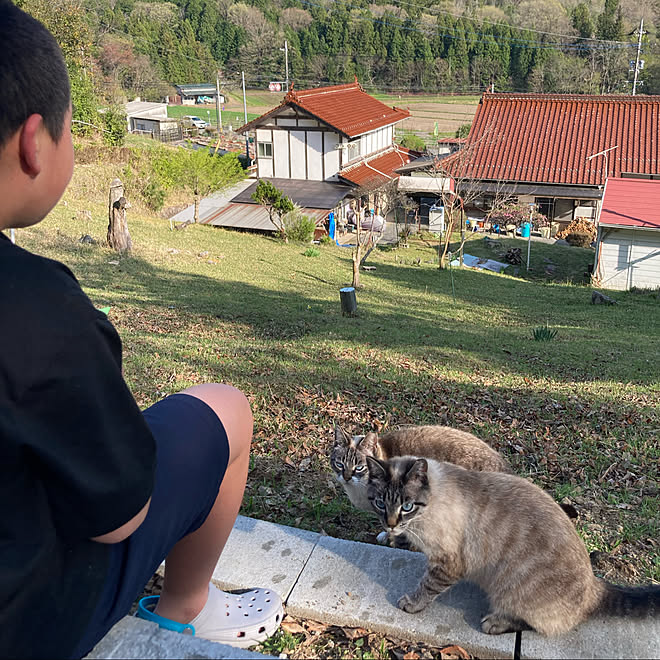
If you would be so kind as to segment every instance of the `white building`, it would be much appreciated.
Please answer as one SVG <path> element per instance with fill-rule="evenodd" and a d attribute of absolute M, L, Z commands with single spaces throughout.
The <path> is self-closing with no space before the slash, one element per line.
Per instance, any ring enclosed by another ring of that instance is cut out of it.
<path fill-rule="evenodd" d="M 609 178 L 606 184 L 598 224 L 594 278 L 599 285 L 607 289 L 653 288 L 660 287 L 660 179 L 628 178 Z"/>

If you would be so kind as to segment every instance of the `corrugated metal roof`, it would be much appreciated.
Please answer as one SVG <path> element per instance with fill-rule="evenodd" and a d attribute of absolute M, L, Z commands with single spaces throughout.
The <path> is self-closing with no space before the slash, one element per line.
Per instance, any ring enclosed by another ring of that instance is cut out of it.
<path fill-rule="evenodd" d="M 607 171 L 610 176 L 620 176 L 622 172 L 654 174 L 660 172 L 660 96 L 612 96 L 517 94 L 483 94 L 468 139 L 469 156 L 452 157 L 455 164 L 466 171 L 459 176 L 487 180 L 512 181 L 601 186 L 606 181 L 605 156 L 597 156 L 588 161 L 588 157 L 612 147 L 618 147 L 607 154 Z"/>
<path fill-rule="evenodd" d="M 653 229 L 660 229 L 660 180 L 649 180 L 629 178 L 609 178 L 606 184 L 599 221 L 601 225 L 612 225 Z"/>
<path fill-rule="evenodd" d="M 262 178 L 265 180 L 271 182 L 274 186 L 295 203 L 304 208 L 311 208 L 332 210 L 351 191 L 351 187 L 338 183 L 319 181 L 276 178 Z M 259 181 L 254 181 L 254 183 L 234 197 L 231 202 L 250 204 L 255 204 L 252 197 Z"/>
<path fill-rule="evenodd" d="M 339 171 L 338 176 L 343 179 L 357 186 L 373 186 L 385 184 L 389 181 L 398 177 L 396 169 L 410 162 L 417 155 L 404 148 L 395 146 L 371 158 L 366 159 Z"/>
<path fill-rule="evenodd" d="M 286 106 L 296 106 L 300 108 L 348 137 L 356 137 L 363 134 L 398 122 L 410 116 L 410 111 L 394 107 L 390 107 L 366 93 L 357 81 L 353 83 L 296 91 L 292 89 L 288 92 L 279 106 L 246 124 L 237 131 L 241 133 L 256 127 L 266 118 L 271 116 Z"/>
<path fill-rule="evenodd" d="M 197 84 L 175 84 L 174 87 L 184 93 L 184 95 L 206 95 L 215 96 L 217 90 L 215 84 L 211 83 L 201 83 Z"/>
<path fill-rule="evenodd" d="M 200 218 L 200 224 L 208 224 L 217 226 L 256 230 L 277 231 L 277 229 L 270 219 L 267 210 L 262 206 L 253 203 L 249 204 L 236 203 L 232 202 L 222 208 Z M 316 209 L 304 208 L 304 214 L 316 220 L 317 225 L 327 219 L 328 209 Z"/>
<path fill-rule="evenodd" d="M 167 117 L 167 104 L 163 103 L 140 101 L 130 101 L 124 105 L 125 111 L 127 116 L 132 116 L 136 114 L 157 110 L 161 112 Z"/>

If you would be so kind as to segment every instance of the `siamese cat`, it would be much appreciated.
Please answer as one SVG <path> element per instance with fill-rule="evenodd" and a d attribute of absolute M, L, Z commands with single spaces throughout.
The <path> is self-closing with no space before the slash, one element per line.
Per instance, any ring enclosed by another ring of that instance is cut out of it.
<path fill-rule="evenodd" d="M 429 458 L 455 464 L 471 470 L 505 472 L 511 472 L 511 468 L 502 456 L 477 437 L 467 432 L 444 426 L 418 426 L 389 431 L 381 435 L 371 432 L 363 436 L 359 435 L 352 436 L 336 425 L 335 430 L 335 443 L 330 456 L 331 466 L 354 507 L 373 513 L 372 507 L 367 495 L 368 475 L 366 457 L 371 456 L 381 460 L 386 460 L 396 456 L 409 455 Z"/>
<path fill-rule="evenodd" d="M 381 460 L 368 455 L 368 496 L 387 533 L 407 536 L 428 558 L 427 570 L 417 588 L 399 598 L 398 607 L 409 613 L 421 612 L 438 595 L 460 580 L 466 579 L 480 586 L 488 595 L 490 610 L 481 621 L 482 632 L 496 634 L 532 629 L 546 636 L 565 632 L 594 615 L 656 616 L 660 615 L 660 586 L 634 587 L 617 586 L 597 578 L 592 571 L 589 555 L 573 525 L 557 503 L 541 489 L 525 479 L 506 473 L 470 471 L 449 463 L 407 456 Z"/>

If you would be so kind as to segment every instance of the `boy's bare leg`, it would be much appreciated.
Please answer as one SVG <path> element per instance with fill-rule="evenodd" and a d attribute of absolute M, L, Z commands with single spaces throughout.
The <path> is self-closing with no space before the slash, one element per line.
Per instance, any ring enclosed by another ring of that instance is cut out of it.
<path fill-rule="evenodd" d="M 219 557 L 232 529 L 242 501 L 248 471 L 250 446 L 253 428 L 253 418 L 249 403 L 242 392 L 230 386 L 219 384 L 205 384 L 185 389 L 183 393 L 199 398 L 209 405 L 222 421 L 229 441 L 230 452 L 228 465 L 214 505 L 204 523 L 199 529 L 180 540 L 173 548 L 166 559 L 164 587 L 156 609 L 158 615 L 186 624 L 197 616 L 207 602 L 208 586 Z"/>

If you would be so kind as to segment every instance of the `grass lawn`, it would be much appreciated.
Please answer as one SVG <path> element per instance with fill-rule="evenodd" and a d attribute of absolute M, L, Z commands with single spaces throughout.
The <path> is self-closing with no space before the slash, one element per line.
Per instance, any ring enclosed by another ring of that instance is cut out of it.
<path fill-rule="evenodd" d="M 591 306 L 591 288 L 577 283 L 592 257 L 591 251 L 551 245 L 532 244 L 532 272 L 521 271 L 518 277 L 466 270 L 438 271 L 435 243 L 416 239 L 409 249 L 374 250 L 368 262 L 377 269 L 361 273 L 364 286 L 358 293 L 358 318 L 342 318 L 338 289 L 350 282 L 350 249 L 323 245 L 318 257 L 304 257 L 305 247 L 264 236 L 199 226 L 172 232 L 166 220 L 143 214 L 137 205 L 128 213 L 134 253 L 120 258 L 103 245 L 107 224 L 105 181 L 115 175 L 108 165 L 80 165 L 64 199 L 41 225 L 17 232 L 20 245 L 69 264 L 96 306 L 112 306 L 109 316 L 123 337 L 126 377 L 142 407 L 194 383 L 222 380 L 245 390 L 256 414 L 251 470 L 242 513 L 350 539 L 372 542 L 378 530 L 370 516 L 354 511 L 329 472 L 328 457 L 335 423 L 355 433 L 407 424 L 445 423 L 476 433 L 502 452 L 520 473 L 579 509 L 578 528 L 589 549 L 606 553 L 599 571 L 614 580 L 638 582 L 660 579 L 659 525 L 658 514 L 660 301 L 657 294 L 615 292 L 616 307 Z M 535 342 L 531 331 L 546 323 L 559 332 L 552 342 Z M 479 235 L 471 237 L 465 252 L 495 256 Z M 100 243 L 81 245 L 78 240 L 86 232 Z M 546 259 L 557 265 L 553 276 L 545 274 Z M 82 209 L 91 211 L 92 219 L 77 220 Z"/>
<path fill-rule="evenodd" d="M 168 117 L 182 117 L 188 115 L 197 116 L 206 121 L 209 121 L 214 127 L 217 123 L 217 115 L 215 105 L 211 106 L 206 106 L 202 105 L 198 106 L 175 106 L 169 105 L 167 109 L 168 113 Z M 234 130 L 245 123 L 243 109 L 239 111 L 221 111 L 223 127 L 232 124 Z M 248 113 L 248 121 L 249 121 L 261 115 L 256 113 Z"/>

